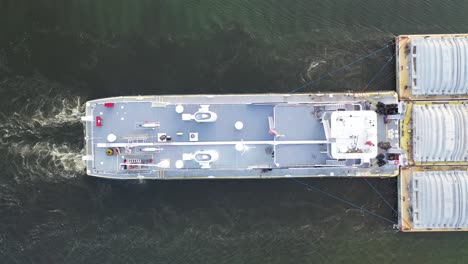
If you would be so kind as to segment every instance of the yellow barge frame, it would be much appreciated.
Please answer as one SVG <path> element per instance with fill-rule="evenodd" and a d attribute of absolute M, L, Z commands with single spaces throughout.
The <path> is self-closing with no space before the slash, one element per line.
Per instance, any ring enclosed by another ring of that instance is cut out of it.
<path fill-rule="evenodd" d="M 401 35 L 396 38 L 396 56 L 397 90 L 400 102 L 405 104 L 405 114 L 400 123 L 400 147 L 405 150 L 407 162 L 400 167 L 400 173 L 398 181 L 398 209 L 399 213 L 398 222 L 399 229 L 404 232 L 453 231 L 468 231 L 468 225 L 456 226 L 463 220 L 460 218 L 467 218 L 468 204 L 464 202 L 467 193 L 463 192 L 465 187 L 459 187 L 464 181 L 459 175 L 468 175 L 468 161 L 466 157 L 461 160 L 433 160 L 429 157 L 425 160 L 415 157 L 418 153 L 413 143 L 419 141 L 419 136 L 414 133 L 416 128 L 413 120 L 414 108 L 424 109 L 430 107 L 449 107 L 453 105 L 459 105 L 458 113 L 462 113 L 461 117 L 468 107 L 468 90 L 464 90 L 459 94 L 422 94 L 413 88 L 421 81 L 416 69 L 416 63 L 421 68 L 426 67 L 424 57 L 418 54 L 422 48 L 432 47 L 435 51 L 433 55 L 441 55 L 439 50 L 444 50 L 445 46 L 439 47 L 435 45 L 455 44 L 450 54 L 455 54 L 464 48 L 457 42 L 468 40 L 468 34 L 441 34 L 439 35 Z M 434 178 L 438 184 L 430 189 L 431 193 L 424 192 L 420 186 L 414 186 L 417 182 L 415 175 Z M 461 58 L 450 57 L 457 62 L 449 67 L 468 67 L 467 57 L 463 53 Z M 442 75 L 447 71 L 446 61 L 438 61 L 436 57 L 430 62 L 434 62 L 435 69 L 446 70 Z M 422 207 L 422 203 L 428 204 L 428 196 L 432 199 L 444 197 L 438 202 L 440 206 L 428 207 Z M 447 224 L 444 217 L 451 213 L 458 217 L 453 221 L 454 225 Z M 449 128 L 443 128 L 444 131 L 438 131 L 436 126 L 433 133 L 440 133 L 442 140 L 448 140 L 445 133 Z M 459 131 L 467 128 L 458 123 L 454 116 L 453 127 Z M 437 173 L 441 175 L 456 175 L 448 180 L 439 180 Z M 453 196 L 449 200 L 443 193 L 453 190 Z M 421 214 L 426 214 L 423 220 L 417 222 Z M 416 42 L 423 43 L 427 47 L 414 45 Z M 436 120 L 445 127 L 444 120 Z M 454 136 L 454 144 L 460 143 Z M 427 140 L 422 143 L 436 144 Z M 459 80 L 456 87 L 462 87 Z M 427 224 L 433 220 L 434 224 Z"/>

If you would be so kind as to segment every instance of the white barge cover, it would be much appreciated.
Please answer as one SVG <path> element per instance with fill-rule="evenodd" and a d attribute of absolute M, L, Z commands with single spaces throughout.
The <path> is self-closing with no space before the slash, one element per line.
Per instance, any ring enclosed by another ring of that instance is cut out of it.
<path fill-rule="evenodd" d="M 413 95 L 464 95 L 468 94 L 468 38 L 463 36 L 447 37 L 437 37 L 415 38 L 410 41 L 410 80 Z"/>
<path fill-rule="evenodd" d="M 411 172 L 410 191 L 411 200 L 413 224 L 415 229 L 429 228 L 433 229 L 440 228 L 468 228 L 468 171 L 421 171 Z"/>
<path fill-rule="evenodd" d="M 468 104 L 415 104 L 412 109 L 413 131 L 413 160 L 419 162 L 466 162 L 468 159 Z"/>

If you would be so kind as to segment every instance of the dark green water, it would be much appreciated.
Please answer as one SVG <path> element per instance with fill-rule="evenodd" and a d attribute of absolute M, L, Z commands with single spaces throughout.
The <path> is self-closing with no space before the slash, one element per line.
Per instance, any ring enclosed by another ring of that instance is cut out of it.
<path fill-rule="evenodd" d="M 331 1 L 219 0 L 161 1 L 139 0 L 34 0 L 0 0 L 0 171 L 0 263 L 467 263 L 468 233 L 411 234 L 395 233 L 391 224 L 304 187 L 291 180 L 131 182 L 100 180 L 84 176 L 81 163 L 82 129 L 79 118 L 83 111 L 82 104 L 89 99 L 120 95 L 151 94 L 279 92 L 288 92 L 301 85 L 390 43 L 397 34 L 468 32 L 468 1 L 405 1 L 335 0 Z M 363 179 L 312 179 L 304 181 L 356 203 L 387 218 L 396 220 L 396 216 Z M 370 79 L 393 54 L 391 48 L 302 91 L 362 91 Z M 393 90 L 395 80 L 394 63 L 383 70 L 367 90 Z M 396 179 L 372 179 L 371 183 L 395 206 L 396 202 Z"/>

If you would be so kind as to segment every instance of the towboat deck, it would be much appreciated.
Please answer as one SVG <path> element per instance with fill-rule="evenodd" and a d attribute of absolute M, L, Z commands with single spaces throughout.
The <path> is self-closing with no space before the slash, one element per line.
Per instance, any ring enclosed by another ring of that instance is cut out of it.
<path fill-rule="evenodd" d="M 385 154 L 377 160 L 379 142 L 387 142 L 398 154 L 399 141 L 398 137 L 399 119 L 397 100 L 394 92 L 386 93 L 348 94 L 257 95 L 161 96 L 111 98 L 88 102 L 85 120 L 87 154 L 84 158 L 91 175 L 115 178 L 212 178 L 310 176 L 385 176 L 398 174 L 398 159 L 393 159 L 389 163 Z M 392 106 L 395 113 L 389 118 L 376 112 L 377 101 Z"/>

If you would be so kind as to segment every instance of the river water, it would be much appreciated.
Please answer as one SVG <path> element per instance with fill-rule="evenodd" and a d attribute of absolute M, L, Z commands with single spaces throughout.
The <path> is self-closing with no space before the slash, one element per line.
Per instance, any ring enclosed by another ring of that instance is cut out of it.
<path fill-rule="evenodd" d="M 392 42 L 397 34 L 468 32 L 467 1 L 446 1 L 294 0 L 236 0 L 131 0 L 0 0 L 0 179 L 0 263 L 420 263 L 465 263 L 468 256 L 468 233 L 405 234 L 392 229 L 397 216 L 364 179 L 309 179 L 304 182 L 318 187 L 390 220 L 386 221 L 290 180 L 146 181 L 142 182 L 101 180 L 85 176 L 81 159 L 83 143 L 82 127 L 79 121 L 85 100 L 109 96 L 149 94 L 240 93 L 288 92 L 386 45 L 390 47 L 366 60 L 300 90 L 304 92 L 395 90 L 394 61 L 380 71 L 393 54 Z M 396 207 L 396 178 L 368 180 L 392 206 Z M 378 73 L 371 85 L 366 85 Z"/>

